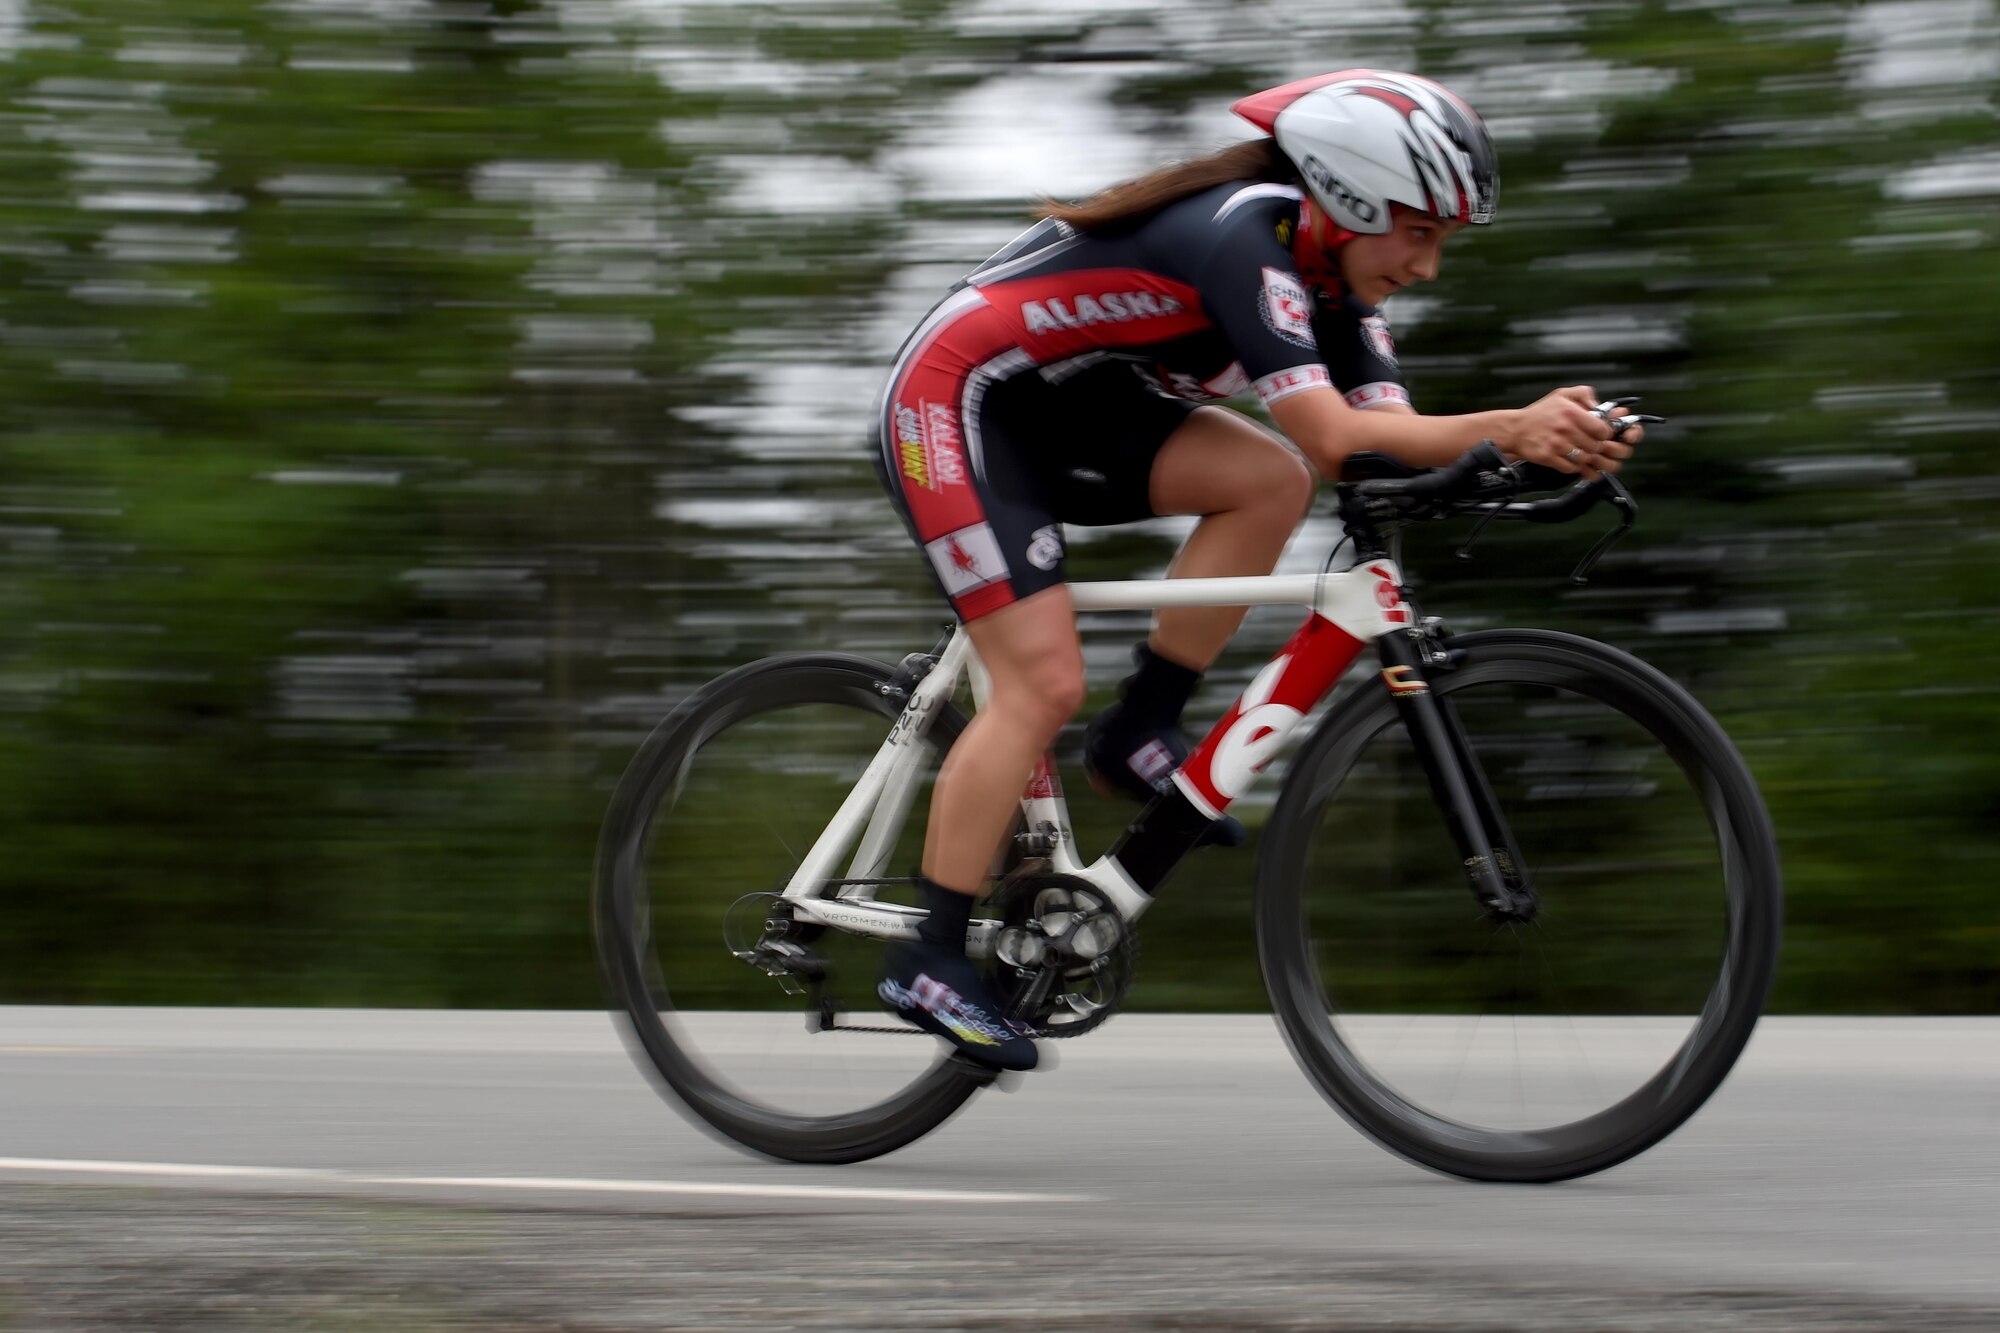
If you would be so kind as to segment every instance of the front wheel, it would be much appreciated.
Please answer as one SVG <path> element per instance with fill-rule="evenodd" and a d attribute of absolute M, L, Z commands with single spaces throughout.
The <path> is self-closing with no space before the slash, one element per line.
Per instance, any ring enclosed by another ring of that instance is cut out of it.
<path fill-rule="evenodd" d="M 1438 1172 L 1488 1181 L 1551 1182 L 1603 1170 L 1654 1145 L 1694 1113 L 1720 1084 L 1746 1043 L 1771 985 L 1780 935 L 1781 879 L 1774 833 L 1752 777 L 1726 736 L 1693 698 L 1646 662 L 1589 640 L 1536 630 L 1458 635 L 1461 664 L 1429 681 L 1455 711 L 1513 835 L 1541 908 L 1531 923 L 1493 921 L 1471 897 L 1464 868 L 1388 690 L 1379 680 L 1339 703 L 1300 750 L 1268 824 L 1257 873 L 1257 939 L 1266 985 L 1282 1031 L 1306 1075 L 1350 1122 L 1389 1149 Z"/>
<path fill-rule="evenodd" d="M 656 730 L 620 780 L 600 838 L 595 882 L 595 924 L 601 971 L 628 1020 L 628 1033 L 673 1100 L 728 1139 L 762 1154 L 799 1162 L 847 1163 L 889 1152 L 922 1136 L 951 1116 L 986 1081 L 940 1053 L 941 1044 L 887 1018 L 873 998 L 883 946 L 876 940 L 800 924 L 785 937 L 780 891 L 882 744 L 901 707 L 889 667 L 837 653 L 769 658 L 729 672 L 691 696 Z M 882 862 L 888 872 L 917 865 L 935 764 L 966 724 L 947 702 L 935 713 L 907 813 Z M 883 902 L 909 897 L 907 885 L 884 884 L 874 894 Z M 821 895 L 868 888 L 828 885 Z"/>

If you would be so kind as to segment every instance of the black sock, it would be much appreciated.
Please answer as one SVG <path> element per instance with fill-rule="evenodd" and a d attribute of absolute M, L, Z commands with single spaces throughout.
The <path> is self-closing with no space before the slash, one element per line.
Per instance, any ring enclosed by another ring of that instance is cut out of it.
<path fill-rule="evenodd" d="M 956 892 L 937 883 L 926 876 L 919 876 L 919 905 L 927 910 L 928 915 L 919 926 L 919 938 L 926 943 L 963 956 L 974 896 Z"/>
<path fill-rule="evenodd" d="M 1138 670 L 1122 683 L 1121 730 L 1148 731 L 1176 724 L 1203 677 L 1203 673 L 1160 656 L 1144 641 L 1133 649 L 1133 658 Z"/>

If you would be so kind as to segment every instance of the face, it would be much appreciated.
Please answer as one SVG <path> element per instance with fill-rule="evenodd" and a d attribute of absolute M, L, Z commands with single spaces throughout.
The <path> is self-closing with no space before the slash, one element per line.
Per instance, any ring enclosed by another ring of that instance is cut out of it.
<path fill-rule="evenodd" d="M 1399 205 L 1393 205 L 1390 230 L 1380 235 L 1358 235 L 1337 249 L 1339 272 L 1349 292 L 1369 305 L 1380 305 L 1386 298 L 1406 286 L 1435 278 L 1440 270 L 1443 242 L 1465 224 L 1445 220 Z"/>

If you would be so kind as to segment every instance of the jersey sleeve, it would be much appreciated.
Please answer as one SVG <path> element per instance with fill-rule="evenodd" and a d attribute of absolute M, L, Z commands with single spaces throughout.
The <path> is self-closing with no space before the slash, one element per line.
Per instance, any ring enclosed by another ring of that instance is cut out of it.
<path fill-rule="evenodd" d="M 1316 343 L 1332 378 L 1333 385 L 1353 408 L 1367 408 L 1393 403 L 1410 404 L 1387 321 L 1377 310 L 1350 295 L 1336 299 L 1319 299 L 1312 320 Z"/>
<path fill-rule="evenodd" d="M 1333 384 L 1333 376 L 1320 352 L 1314 332 L 1312 296 L 1296 272 L 1289 248 L 1279 240 L 1279 224 L 1291 218 L 1297 194 L 1282 187 L 1249 185 L 1217 202 L 1210 217 L 1189 220 L 1203 229 L 1190 275 L 1210 320 L 1231 346 L 1246 377 L 1266 406 L 1301 390 Z"/>

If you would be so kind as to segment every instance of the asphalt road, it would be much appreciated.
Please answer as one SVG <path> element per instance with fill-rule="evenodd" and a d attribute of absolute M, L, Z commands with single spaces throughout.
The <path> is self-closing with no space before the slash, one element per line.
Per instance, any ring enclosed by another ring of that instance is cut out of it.
<path fill-rule="evenodd" d="M 895 1328 L 2000 1329 L 2000 1020 L 1767 1019 L 1735 1074 L 1706 1109 L 1665 1144 L 1607 1174 L 1550 1188 L 1466 1185 L 1406 1165 L 1350 1130 L 1300 1077 L 1267 1017 L 1123 1016 L 1008 1093 L 988 1092 L 928 1140 L 877 1162 L 837 1169 L 771 1165 L 719 1143 L 675 1116 L 634 1068 L 607 1015 L 0 1008 L 0 1329 L 469 1329 Z"/>

